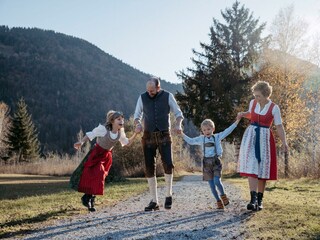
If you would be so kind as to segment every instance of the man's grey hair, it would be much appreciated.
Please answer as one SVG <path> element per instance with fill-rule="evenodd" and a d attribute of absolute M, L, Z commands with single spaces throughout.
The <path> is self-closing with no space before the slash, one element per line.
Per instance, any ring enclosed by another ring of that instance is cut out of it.
<path fill-rule="evenodd" d="M 150 78 L 149 78 L 148 82 L 150 82 L 155 83 L 153 84 L 157 87 L 160 87 L 160 78 L 153 76 Z"/>

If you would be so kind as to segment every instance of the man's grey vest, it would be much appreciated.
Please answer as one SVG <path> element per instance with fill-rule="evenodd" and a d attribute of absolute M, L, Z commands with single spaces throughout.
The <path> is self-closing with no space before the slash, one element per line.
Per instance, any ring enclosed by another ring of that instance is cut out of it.
<path fill-rule="evenodd" d="M 145 131 L 152 132 L 157 131 L 155 130 L 164 131 L 168 131 L 169 129 L 169 115 L 170 111 L 169 100 L 169 92 L 162 90 L 153 98 L 151 98 L 147 92 L 141 95 L 141 97 L 143 105 L 144 127 Z"/>

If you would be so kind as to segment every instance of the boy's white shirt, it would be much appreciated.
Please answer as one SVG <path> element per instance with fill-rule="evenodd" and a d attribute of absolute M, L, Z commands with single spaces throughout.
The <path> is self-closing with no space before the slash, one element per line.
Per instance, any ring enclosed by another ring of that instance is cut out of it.
<path fill-rule="evenodd" d="M 183 134 L 183 138 L 188 144 L 193 145 L 197 145 L 201 146 L 202 152 L 206 153 L 205 154 L 205 157 L 213 157 L 216 153 L 218 156 L 222 156 L 223 150 L 221 145 L 221 141 L 226 137 L 237 127 L 237 123 L 235 122 L 230 126 L 222 132 L 213 134 L 215 139 L 215 147 L 206 147 L 205 152 L 204 149 L 204 140 L 205 142 L 205 143 L 212 142 L 214 141 L 212 135 L 209 139 L 203 135 L 201 135 L 197 137 L 191 138 Z"/>
<path fill-rule="evenodd" d="M 106 127 L 103 125 L 100 124 L 90 132 L 87 132 L 86 135 L 90 140 L 91 142 L 94 138 L 99 137 L 103 137 L 106 135 L 107 131 Z M 119 132 L 120 134 L 119 142 L 121 143 L 121 146 L 124 146 L 128 144 L 129 143 L 129 139 L 127 138 L 123 128 L 122 127 L 118 133 L 113 133 L 110 131 L 109 130 L 111 139 L 117 139 Z"/>

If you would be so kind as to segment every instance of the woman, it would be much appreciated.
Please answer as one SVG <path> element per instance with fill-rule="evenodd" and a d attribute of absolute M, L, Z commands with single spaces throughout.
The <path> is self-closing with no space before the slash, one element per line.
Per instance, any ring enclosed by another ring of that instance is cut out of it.
<path fill-rule="evenodd" d="M 250 124 L 244 133 L 240 148 L 238 171 L 240 175 L 248 177 L 251 198 L 250 202 L 247 206 L 247 210 L 263 210 L 262 201 L 267 179 L 268 180 L 277 180 L 277 170 L 276 147 L 274 138 L 270 128 L 273 121 L 274 121 L 278 135 L 281 140 L 283 145 L 282 147 L 284 152 L 288 152 L 288 147 L 285 132 L 282 123 L 280 111 L 279 107 L 269 99 L 272 93 L 272 88 L 267 81 L 259 81 L 251 88 L 255 99 L 251 100 L 248 111 L 238 113 L 238 117 L 245 117 L 250 119 Z"/>

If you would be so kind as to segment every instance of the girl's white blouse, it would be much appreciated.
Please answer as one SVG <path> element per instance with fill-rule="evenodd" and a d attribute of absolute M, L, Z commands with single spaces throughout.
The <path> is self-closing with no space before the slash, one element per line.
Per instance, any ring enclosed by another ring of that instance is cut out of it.
<path fill-rule="evenodd" d="M 274 118 L 274 124 L 277 125 L 281 125 L 282 123 L 281 115 L 279 106 L 275 104 L 275 105 L 272 110 L 272 114 Z M 260 115 L 266 115 L 272 102 L 270 99 L 269 102 L 265 105 L 263 109 L 261 110 L 260 104 L 257 102 L 256 106 L 254 110 L 254 112 Z M 253 98 L 250 102 L 249 106 L 249 110 L 248 110 L 250 113 L 253 105 L 254 100 Z"/>
<path fill-rule="evenodd" d="M 106 127 L 103 125 L 100 124 L 90 132 L 87 132 L 86 134 L 90 140 L 91 142 L 94 138 L 99 137 L 103 137 L 106 135 L 107 131 Z M 122 127 L 118 133 L 113 133 L 110 131 L 109 131 L 111 139 L 115 139 L 119 136 L 117 135 L 120 134 L 119 142 L 120 142 L 122 146 L 124 146 L 128 144 L 129 142 L 128 138 L 127 138 L 123 128 Z"/>

